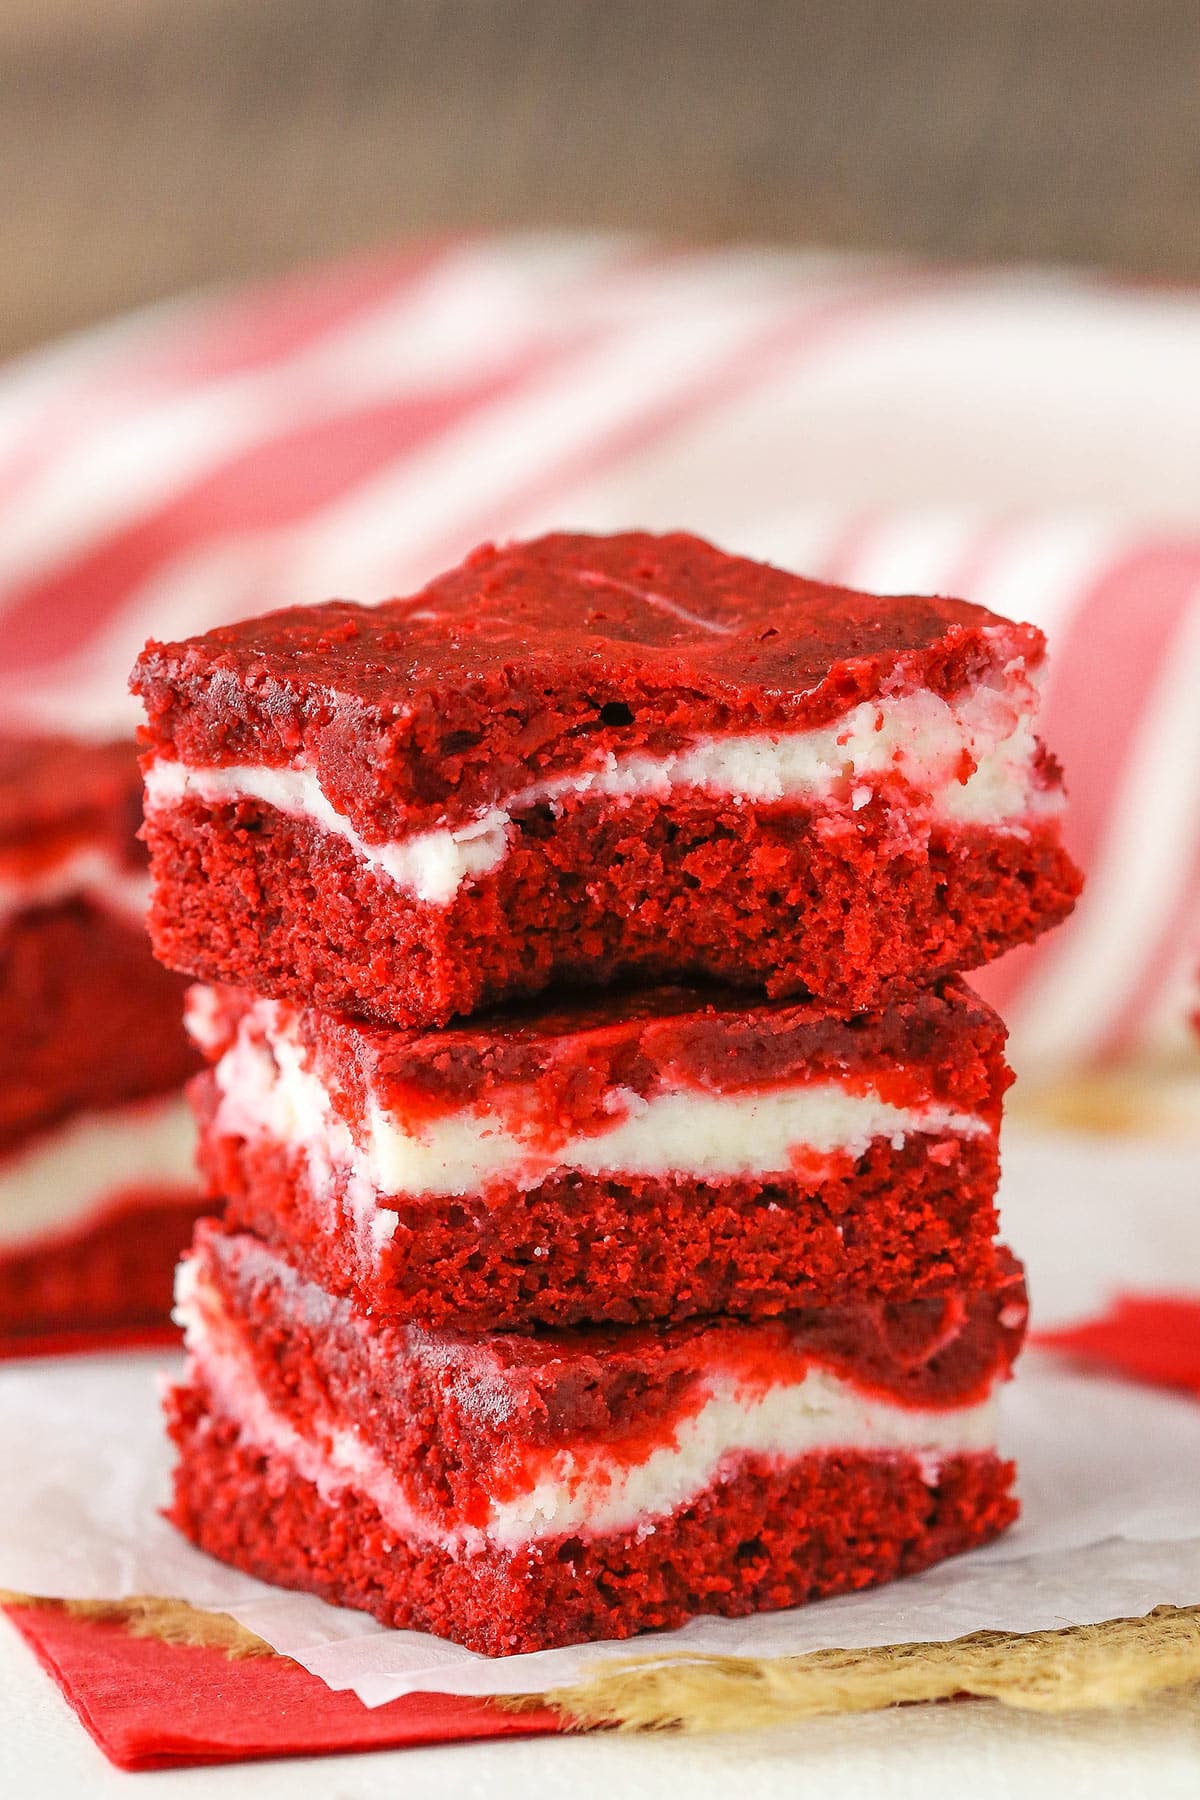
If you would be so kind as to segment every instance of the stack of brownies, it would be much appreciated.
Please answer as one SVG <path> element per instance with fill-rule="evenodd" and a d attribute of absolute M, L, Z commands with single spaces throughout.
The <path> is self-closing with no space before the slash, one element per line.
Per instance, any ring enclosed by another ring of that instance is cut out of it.
<path fill-rule="evenodd" d="M 199 1062 L 181 1027 L 184 984 L 153 961 L 143 924 L 149 889 L 145 852 L 136 837 L 141 817 L 141 782 L 132 742 L 89 743 L 60 736 L 0 737 L 0 1354 L 66 1346 L 99 1334 L 133 1336 L 169 1323 L 174 1267 L 203 1207 L 193 1171 L 194 1128 L 180 1090 Z"/>
<path fill-rule="evenodd" d="M 1042 636 L 956 599 L 881 599 L 817 585 L 682 536 L 626 535 L 487 547 L 409 600 L 288 610 L 144 653 L 140 661 L 155 947 L 168 965 L 197 977 L 189 1021 L 212 1066 L 196 1085 L 203 1175 L 226 1220 L 201 1226 L 178 1289 L 191 1360 L 168 1405 L 178 1456 L 173 1518 L 204 1549 L 259 1575 L 495 1655 L 793 1603 L 906 1574 L 992 1537 L 1014 1518 L 1013 1467 L 997 1453 L 993 1395 L 1019 1348 L 1027 1309 L 1019 1264 L 994 1241 L 1004 1028 L 959 976 L 1067 914 L 1079 882 L 1060 840 L 1061 775 L 1034 733 Z"/>

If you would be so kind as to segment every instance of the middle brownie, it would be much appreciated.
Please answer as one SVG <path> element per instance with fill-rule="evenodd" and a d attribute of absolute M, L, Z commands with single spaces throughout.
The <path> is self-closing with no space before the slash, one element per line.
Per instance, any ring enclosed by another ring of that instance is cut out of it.
<path fill-rule="evenodd" d="M 213 1067 L 194 1083 L 202 1173 L 211 1193 L 227 1199 L 231 1224 L 255 1230 L 327 1289 L 356 1298 L 377 1317 L 484 1330 L 582 1322 L 672 1320 L 715 1311 L 756 1318 L 814 1304 L 919 1298 L 965 1284 L 984 1287 L 1003 1278 L 994 1248 L 998 1118 L 1008 1081 L 1002 1022 L 965 984 L 953 978 L 872 1013 L 839 1019 L 808 1003 L 748 1003 L 745 995 L 674 988 L 594 999 L 557 1010 L 509 1009 L 436 1032 L 380 1028 L 231 989 L 193 988 L 188 1022 Z"/>

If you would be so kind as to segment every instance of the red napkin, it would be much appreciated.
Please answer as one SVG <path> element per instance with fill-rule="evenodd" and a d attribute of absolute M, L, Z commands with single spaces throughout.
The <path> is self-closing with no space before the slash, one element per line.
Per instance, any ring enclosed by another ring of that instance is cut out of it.
<path fill-rule="evenodd" d="M 132 1637 L 121 1625 L 75 1618 L 55 1607 L 15 1607 L 6 1612 L 107 1758 L 120 1769 L 135 1770 L 548 1734 L 564 1728 L 550 1710 L 518 1714 L 503 1712 L 485 1701 L 435 1694 L 414 1694 L 370 1710 L 350 1692 L 335 1692 L 291 1660 L 272 1656 L 231 1661 L 222 1650 L 167 1645 L 157 1640 Z"/>
<path fill-rule="evenodd" d="M 1118 1294 L 1105 1314 L 1076 1326 L 1037 1334 L 1033 1341 L 1041 1347 L 1057 1351 L 1096 1370 L 1115 1373 L 1137 1381 L 1185 1390 L 1200 1399 L 1200 1297 L 1184 1295 L 1140 1295 Z"/>

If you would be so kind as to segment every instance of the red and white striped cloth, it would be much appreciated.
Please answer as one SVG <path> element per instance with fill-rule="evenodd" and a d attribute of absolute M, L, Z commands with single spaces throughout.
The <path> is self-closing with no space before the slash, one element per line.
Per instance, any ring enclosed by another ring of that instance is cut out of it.
<path fill-rule="evenodd" d="M 1184 1051 L 1200 939 L 1200 295 L 1058 276 L 943 270 L 817 254 L 673 251 L 611 238 L 538 237 L 431 244 L 238 293 L 163 306 L 26 359 L 0 376 L 0 699 L 7 710 L 104 726 L 129 718 L 125 674 L 146 635 L 175 636 L 266 607 L 342 594 L 369 599 L 412 588 L 480 540 L 553 528 L 692 527 L 728 547 L 870 589 L 957 592 L 1047 627 L 1054 651 L 1046 733 L 1068 767 L 1072 841 L 1091 878 L 1071 926 L 984 978 L 1013 1021 L 1015 1059 L 1025 1067 Z"/>

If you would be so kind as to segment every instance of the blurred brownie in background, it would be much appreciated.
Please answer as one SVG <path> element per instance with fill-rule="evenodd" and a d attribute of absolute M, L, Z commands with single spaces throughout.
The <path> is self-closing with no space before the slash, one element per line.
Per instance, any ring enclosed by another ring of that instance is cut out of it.
<path fill-rule="evenodd" d="M 0 1350 L 34 1339 L 163 1325 L 169 1316 L 173 1267 L 201 1205 L 192 1172 L 192 1127 L 180 1090 L 196 1064 L 181 1022 L 183 983 L 152 960 L 143 921 L 149 888 L 140 842 L 140 778 L 133 745 L 24 736 L 0 738 Z"/>

